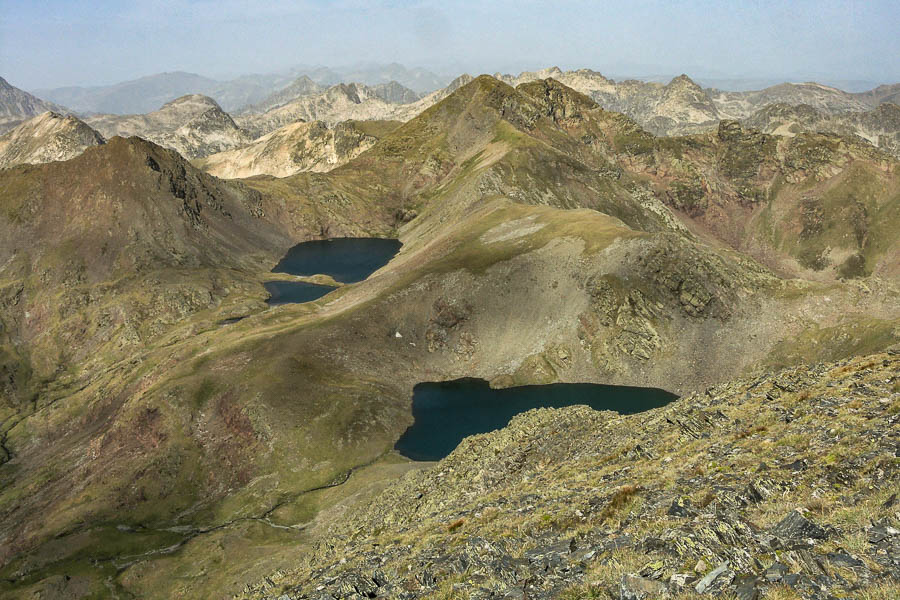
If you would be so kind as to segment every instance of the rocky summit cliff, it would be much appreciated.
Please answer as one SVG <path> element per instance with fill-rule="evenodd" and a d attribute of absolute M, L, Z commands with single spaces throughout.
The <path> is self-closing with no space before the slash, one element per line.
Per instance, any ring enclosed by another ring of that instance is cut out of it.
<path fill-rule="evenodd" d="M 483 75 L 466 81 L 417 116 L 387 131 L 358 156 L 329 171 L 224 181 L 200 171 L 175 152 L 136 138 L 115 138 L 68 161 L 0 170 L 0 597 L 228 598 L 240 593 L 328 595 L 478 595 L 485 589 L 512 594 L 605 594 L 626 585 L 716 593 L 747 584 L 787 595 L 786 586 L 889 595 L 894 523 L 884 485 L 895 485 L 894 460 L 881 440 L 893 440 L 896 357 L 883 353 L 900 342 L 898 161 L 868 144 L 829 133 L 774 137 L 728 120 L 711 132 L 657 139 L 628 116 L 602 109 L 592 98 L 549 77 L 513 86 Z M 565 382 L 661 387 L 685 398 L 669 408 L 630 419 L 585 411 L 531 413 L 500 434 L 468 440 L 439 470 L 426 472 L 391 449 L 414 419 L 409 400 L 418 382 L 478 377 L 496 387 Z M 335 237 L 393 237 L 404 244 L 396 257 L 362 282 L 341 286 L 313 302 L 268 307 L 265 281 L 299 279 L 269 272 L 291 244 Z M 690 496 L 689 516 L 658 519 L 680 496 Z M 750 482 L 761 500 L 739 505 Z"/>
<path fill-rule="evenodd" d="M 640 415 L 621 416 L 580 407 L 533 410 L 515 417 L 506 429 L 468 438 L 447 458 L 403 477 L 376 495 L 327 510 L 332 523 L 321 541 L 297 558 L 296 568 L 273 572 L 237 597 L 256 600 L 388 598 L 652 599 L 661 598 L 895 598 L 900 592 L 900 472 L 897 455 L 900 432 L 900 354 L 889 353 L 783 371 L 769 376 L 728 382 Z"/>
<path fill-rule="evenodd" d="M 23 123 L 4 135 L 0 137 L 0 168 L 27 163 L 32 164 L 68 160 L 82 153 L 86 148 L 105 143 L 104 137 L 76 117 L 66 116 L 51 112 L 46 112 Z"/>
<path fill-rule="evenodd" d="M 265 99 L 258 103 L 246 106 L 236 112 L 236 114 L 247 113 L 253 114 L 265 112 L 271 109 L 281 106 L 304 96 L 320 93 L 324 88 L 305 75 L 294 80 L 287 86 L 269 95 Z"/>
<path fill-rule="evenodd" d="M 107 138 L 118 135 L 124 137 L 137 136 L 175 150 L 187 158 L 198 158 L 247 144 L 253 138 L 236 124 L 231 116 L 224 112 L 215 101 L 206 96 L 194 94 L 181 97 L 166 104 L 156 111 L 141 115 L 99 115 L 86 118 L 86 122 Z"/>

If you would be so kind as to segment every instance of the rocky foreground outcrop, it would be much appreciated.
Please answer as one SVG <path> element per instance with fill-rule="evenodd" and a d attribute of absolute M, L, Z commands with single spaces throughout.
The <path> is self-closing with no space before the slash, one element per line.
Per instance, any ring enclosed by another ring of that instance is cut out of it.
<path fill-rule="evenodd" d="M 900 592 L 900 353 L 889 352 L 716 386 L 644 414 L 626 416 L 580 408 L 534 410 L 516 417 L 504 430 L 467 438 L 447 459 L 395 482 L 358 514 L 343 516 L 311 554 L 299 558 L 296 571 L 272 573 L 262 584 L 248 588 L 242 598 L 316 599 L 383 598 L 618 598 L 707 597 L 896 598 Z"/>

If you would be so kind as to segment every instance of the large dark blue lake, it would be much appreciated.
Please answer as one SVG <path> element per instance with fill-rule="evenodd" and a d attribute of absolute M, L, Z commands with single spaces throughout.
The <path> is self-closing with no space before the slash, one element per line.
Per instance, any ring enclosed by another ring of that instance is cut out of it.
<path fill-rule="evenodd" d="M 389 262 L 397 253 L 402 245 L 399 240 L 375 238 L 335 238 L 335 239 L 304 242 L 292 247 L 272 271 L 305 276 L 319 274 L 325 274 L 342 283 L 352 283 L 364 280 L 372 273 Z"/>
<path fill-rule="evenodd" d="M 496 430 L 506 426 L 514 415 L 535 408 L 558 408 L 575 405 L 586 405 L 596 410 L 612 410 L 625 415 L 663 406 L 676 399 L 676 395 L 661 389 L 591 384 L 558 384 L 525 386 L 493 390 L 485 380 L 468 378 L 445 382 L 421 383 L 415 386 L 413 396 L 413 408 L 414 424 L 408 428 L 394 447 L 401 454 L 416 461 L 434 461 L 446 457 L 467 436 Z"/>

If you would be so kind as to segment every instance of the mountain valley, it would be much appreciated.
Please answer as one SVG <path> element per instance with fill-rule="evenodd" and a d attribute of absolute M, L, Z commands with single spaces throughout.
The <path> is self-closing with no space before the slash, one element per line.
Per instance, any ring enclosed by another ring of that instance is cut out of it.
<path fill-rule="evenodd" d="M 426 72 L 415 89 L 395 82 L 327 85 L 303 76 L 231 113 L 195 90 L 145 114 L 68 117 L 14 91 L 0 153 L 0 597 L 238 598 L 483 597 L 533 598 L 760 597 L 892 597 L 900 584 L 896 450 L 900 332 L 900 169 L 893 87 L 855 95 L 816 84 L 786 84 L 758 92 L 709 91 L 683 75 L 666 84 L 610 81 L 596 72 L 552 69 L 515 76 L 462 76 L 435 92 Z M 409 406 L 416 383 L 475 377 L 497 388 L 567 382 L 657 387 L 682 396 L 671 404 L 633 416 L 576 407 L 528 411 L 499 431 L 468 438 L 437 464 L 411 462 L 392 449 L 414 418 Z M 389 263 L 358 284 L 270 271 L 296 242 L 344 237 L 398 238 L 403 247 Z M 312 302 L 267 306 L 264 282 L 334 283 L 335 290 Z"/>

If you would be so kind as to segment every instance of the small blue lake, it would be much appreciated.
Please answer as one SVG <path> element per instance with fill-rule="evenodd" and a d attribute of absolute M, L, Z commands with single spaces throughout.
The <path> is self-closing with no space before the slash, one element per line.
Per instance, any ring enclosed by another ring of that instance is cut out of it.
<path fill-rule="evenodd" d="M 402 245 L 399 240 L 375 238 L 337 238 L 305 242 L 292 247 L 272 271 L 304 276 L 319 274 L 325 274 L 342 283 L 352 283 L 364 280 L 375 271 L 389 262 L 397 253 Z"/>
<path fill-rule="evenodd" d="M 376 238 L 335 238 L 335 239 L 304 242 L 292 247 L 271 272 L 284 273 L 301 276 L 324 274 L 341 283 L 353 283 L 365 280 L 371 274 L 389 262 L 397 253 L 402 245 L 400 240 Z M 329 286 L 313 284 L 304 282 L 272 281 L 264 284 L 271 296 L 266 302 L 271 306 L 292 303 L 302 303 L 316 300 L 336 288 Z"/>
<path fill-rule="evenodd" d="M 307 283 L 305 282 L 281 281 L 264 282 L 265 289 L 269 292 L 270 296 L 265 302 L 271 306 L 293 303 L 303 303 L 315 300 L 336 289 L 335 287 Z"/>
<path fill-rule="evenodd" d="M 558 408 L 575 405 L 586 405 L 596 410 L 611 410 L 623 414 L 635 413 L 663 406 L 676 399 L 676 395 L 661 389 L 593 384 L 557 384 L 524 386 L 493 390 L 485 380 L 468 378 L 444 382 L 420 383 L 414 387 L 412 408 L 414 422 L 396 443 L 395 448 L 402 455 L 416 461 L 434 461 L 446 457 L 466 437 L 499 429 L 506 426 L 515 415 L 535 408 Z"/>

